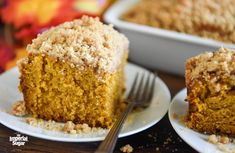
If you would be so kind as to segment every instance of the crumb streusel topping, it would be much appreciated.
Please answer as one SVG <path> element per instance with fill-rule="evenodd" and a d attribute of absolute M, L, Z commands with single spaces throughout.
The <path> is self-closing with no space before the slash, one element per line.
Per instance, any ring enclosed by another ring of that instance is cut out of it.
<path fill-rule="evenodd" d="M 58 58 L 59 60 L 71 62 L 71 66 L 75 66 L 83 70 L 86 67 L 91 67 L 98 72 L 110 72 L 114 71 L 121 61 L 120 60 L 124 52 L 128 50 L 129 43 L 127 39 L 124 35 L 119 33 L 113 29 L 112 25 L 106 25 L 99 21 L 99 19 L 86 16 L 84 16 L 80 19 L 70 22 L 66 22 L 56 27 L 54 27 L 38 35 L 36 39 L 33 40 L 31 44 L 27 46 L 27 51 L 31 54 L 36 54 L 40 53 Z"/>
<path fill-rule="evenodd" d="M 189 80 L 186 79 L 186 84 L 191 80 L 201 78 L 205 80 L 206 81 L 210 82 L 210 85 L 214 87 L 214 90 L 218 92 L 221 88 L 226 89 L 224 90 L 229 90 L 229 86 L 227 85 L 234 85 L 235 83 L 235 50 L 233 49 L 220 48 L 218 51 L 212 52 L 206 52 L 199 55 L 191 58 L 186 61 L 190 63 L 190 69 L 189 67 L 186 71 L 186 73 L 190 75 Z M 220 80 L 227 81 L 226 83 L 224 82 L 218 81 Z"/>
<path fill-rule="evenodd" d="M 233 0 L 178 0 L 161 0 L 163 1 L 155 0 L 141 0 L 139 3 L 122 16 L 123 19 L 132 22 L 140 24 L 148 25 L 176 31 L 200 36 L 214 39 L 222 41 L 231 43 L 235 43 L 235 1 Z"/>

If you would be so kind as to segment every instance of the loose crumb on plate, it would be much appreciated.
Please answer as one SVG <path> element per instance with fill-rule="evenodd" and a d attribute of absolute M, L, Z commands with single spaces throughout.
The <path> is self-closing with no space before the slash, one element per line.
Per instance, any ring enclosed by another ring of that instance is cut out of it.
<path fill-rule="evenodd" d="M 75 126 L 75 125 L 72 121 L 68 121 L 64 124 L 63 131 L 69 133 L 76 133 L 76 131 L 74 132 L 75 128 L 74 130 Z"/>
<path fill-rule="evenodd" d="M 98 133 L 102 134 L 103 133 L 105 129 L 98 127 L 91 127 L 87 124 L 83 123 L 85 124 L 75 124 L 71 121 L 69 121 L 65 123 L 63 129 L 63 130 L 65 133 L 76 134 L 85 134 L 94 133 Z"/>
<path fill-rule="evenodd" d="M 75 127 L 76 132 L 79 133 L 88 133 L 92 130 L 92 128 L 87 125 L 89 124 L 76 124 Z M 93 131 L 94 129 L 93 127 Z"/>
<path fill-rule="evenodd" d="M 120 148 L 121 151 L 125 153 L 132 153 L 134 149 L 133 148 L 131 145 L 128 144 Z"/>
<path fill-rule="evenodd" d="M 212 144 L 216 145 L 217 148 L 221 151 L 228 153 L 235 153 L 235 147 L 231 147 L 231 145 L 233 141 L 233 139 L 226 136 L 222 136 L 213 134 L 208 137 L 208 142 L 212 143 Z"/>
<path fill-rule="evenodd" d="M 208 137 L 208 142 L 215 144 L 218 143 L 218 137 L 215 135 L 213 134 Z"/>
<path fill-rule="evenodd" d="M 231 139 L 229 137 L 225 136 L 221 136 L 220 139 L 220 143 L 227 144 L 231 142 Z"/>
<path fill-rule="evenodd" d="M 67 121 L 66 123 L 62 123 L 56 122 L 53 120 L 46 121 L 42 119 L 38 119 L 31 117 L 27 117 L 26 119 L 25 117 L 25 122 L 32 126 L 37 127 L 48 130 L 53 131 L 57 131 L 69 134 L 78 134 L 83 135 L 83 134 L 87 135 L 91 134 L 91 135 L 95 134 L 96 135 L 101 135 L 108 131 L 107 130 L 107 129 L 102 128 L 98 127 L 91 127 L 87 124 L 76 124 L 71 121 Z"/>
<path fill-rule="evenodd" d="M 12 114 L 16 116 L 23 116 L 27 114 L 26 107 L 25 106 L 25 102 L 23 101 L 16 101 L 13 105 L 12 110 Z"/>
<path fill-rule="evenodd" d="M 33 117 L 26 117 L 25 120 L 25 122 L 32 126 L 36 127 L 40 127 L 40 128 L 52 131 L 62 131 L 63 127 L 60 123 L 58 123 L 53 120 L 46 121 L 42 119 L 37 119 Z"/>
<path fill-rule="evenodd" d="M 27 117 L 26 119 L 25 117 L 25 122 L 29 124 L 30 125 L 36 125 L 37 121 L 38 120 L 32 117 Z"/>
<path fill-rule="evenodd" d="M 217 136 L 214 134 L 210 135 L 208 138 L 208 142 L 215 144 L 218 143 L 227 144 L 233 141 L 231 140 L 233 139 L 228 138 L 230 137 L 224 136 Z"/>

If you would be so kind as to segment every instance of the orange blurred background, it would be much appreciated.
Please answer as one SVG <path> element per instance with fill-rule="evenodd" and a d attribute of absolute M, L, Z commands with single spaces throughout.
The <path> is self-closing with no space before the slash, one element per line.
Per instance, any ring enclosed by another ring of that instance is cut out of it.
<path fill-rule="evenodd" d="M 79 18 L 83 15 L 87 15 L 95 17 L 97 16 L 102 19 L 102 16 L 105 11 L 115 0 L 0 0 L 0 14 L 1 18 L 0 25 L 0 73 L 1 73 L 15 66 L 18 59 L 19 59 L 27 55 L 25 48 L 28 43 L 31 43 L 31 40 L 36 37 L 37 34 L 42 32 L 51 27 L 51 26 L 55 26 L 66 21 L 68 21 Z"/>

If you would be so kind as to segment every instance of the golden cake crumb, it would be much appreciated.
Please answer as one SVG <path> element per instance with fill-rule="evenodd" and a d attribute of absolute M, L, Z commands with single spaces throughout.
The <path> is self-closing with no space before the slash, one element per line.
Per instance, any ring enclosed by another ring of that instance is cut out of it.
<path fill-rule="evenodd" d="M 26 107 L 25 106 L 25 102 L 23 101 L 18 101 L 14 103 L 12 109 L 12 114 L 16 116 L 23 116 L 27 114 Z"/>
<path fill-rule="evenodd" d="M 133 148 L 131 145 L 128 144 L 120 148 L 121 151 L 125 153 L 132 153 L 134 149 Z"/>

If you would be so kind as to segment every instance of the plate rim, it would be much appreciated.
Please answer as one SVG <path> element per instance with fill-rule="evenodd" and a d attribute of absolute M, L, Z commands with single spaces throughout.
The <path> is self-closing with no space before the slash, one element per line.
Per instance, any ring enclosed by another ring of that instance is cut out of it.
<path fill-rule="evenodd" d="M 37 138 L 48 140 L 63 142 L 95 142 L 104 140 L 105 136 L 100 136 L 84 138 L 79 138 L 71 136 L 72 137 L 59 137 L 49 136 L 46 134 L 39 133 L 30 131 L 23 130 L 23 129 L 16 126 L 12 126 L 9 122 L 2 121 L 0 117 L 0 123 L 6 127 L 15 131 Z M 127 132 L 121 133 L 120 132 L 119 138 L 120 138 L 132 135 L 138 133 L 147 129 L 158 123 L 164 117 L 168 111 L 169 106 L 171 101 L 171 95 L 169 89 L 165 83 L 161 78 L 157 76 L 155 82 L 155 86 L 158 84 L 156 83 L 160 84 L 161 88 L 163 88 L 162 91 L 164 91 L 164 95 L 167 100 L 163 103 L 168 103 L 166 104 L 165 104 L 167 108 L 161 116 L 150 123 L 141 127 Z M 145 68 L 135 64 L 129 62 L 126 64 L 126 68 L 128 66 L 131 68 L 135 68 L 142 71 L 147 71 L 149 70 Z M 0 77 L 7 75 L 8 73 L 12 73 L 18 69 L 17 66 L 16 66 L 11 69 L 1 74 Z M 0 111 L 0 115 L 4 113 L 1 109 Z M 30 125 L 26 125 L 28 126 L 32 128 L 32 126 Z M 33 127 L 33 128 L 37 128 L 42 129 L 38 127 Z M 50 130 L 43 129 L 43 130 L 50 131 Z"/>

